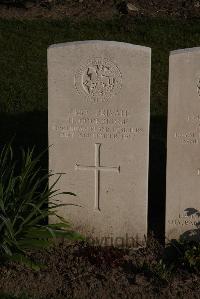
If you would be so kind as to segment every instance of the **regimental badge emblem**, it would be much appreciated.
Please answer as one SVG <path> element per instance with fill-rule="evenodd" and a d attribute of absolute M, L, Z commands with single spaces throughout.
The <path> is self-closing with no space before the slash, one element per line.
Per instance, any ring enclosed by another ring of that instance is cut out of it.
<path fill-rule="evenodd" d="M 84 95 L 87 101 L 95 103 L 104 102 L 108 101 L 112 96 L 117 94 L 121 88 L 122 84 L 122 77 L 121 73 L 119 69 L 113 62 L 108 59 L 104 58 L 92 58 L 76 72 L 74 79 L 75 87 L 79 94 L 80 95 Z"/>

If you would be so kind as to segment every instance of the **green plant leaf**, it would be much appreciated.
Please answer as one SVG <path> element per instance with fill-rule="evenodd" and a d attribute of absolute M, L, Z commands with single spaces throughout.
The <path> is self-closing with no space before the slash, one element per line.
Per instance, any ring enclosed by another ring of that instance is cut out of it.
<path fill-rule="evenodd" d="M 42 269 L 44 269 L 47 267 L 44 264 L 38 263 L 33 262 L 32 260 L 28 258 L 25 255 L 17 253 L 15 254 L 10 257 L 8 257 L 9 260 L 17 262 L 33 270 L 38 271 Z"/>
<path fill-rule="evenodd" d="M 28 239 L 28 236 L 25 237 L 27 238 L 18 241 L 18 243 L 20 247 L 20 248 L 25 249 L 44 249 L 49 248 L 53 244 L 51 240 L 32 239 Z"/>
<path fill-rule="evenodd" d="M 57 229 L 58 228 L 69 228 L 72 226 L 68 223 L 58 223 L 54 224 L 48 224 L 48 227 Z"/>
<path fill-rule="evenodd" d="M 66 195 L 77 196 L 71 192 L 63 192 L 55 188 L 62 174 L 53 174 L 41 169 L 40 164 L 40 159 L 45 151 L 34 158 L 34 148 L 26 150 L 21 149 L 21 159 L 18 163 L 18 167 L 16 167 L 16 161 L 12 150 L 11 143 L 4 146 L 0 154 L 0 254 L 8 256 L 13 256 L 21 262 L 25 262 L 25 254 L 26 250 L 36 248 L 45 249 L 52 245 L 57 237 L 67 238 L 71 240 L 84 239 L 80 234 L 70 230 L 70 225 L 64 218 L 57 215 L 56 208 L 69 205 L 80 206 L 73 203 L 63 203 L 55 197 L 59 195 L 65 196 Z M 42 224 L 50 215 L 58 217 L 60 223 L 54 224 Z M 57 176 L 50 187 L 48 183 L 49 178 L 56 175 Z"/>

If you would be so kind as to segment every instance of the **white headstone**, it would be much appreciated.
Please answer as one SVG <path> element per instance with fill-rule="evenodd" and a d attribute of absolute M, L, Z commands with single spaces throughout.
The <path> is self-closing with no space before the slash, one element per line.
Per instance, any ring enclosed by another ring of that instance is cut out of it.
<path fill-rule="evenodd" d="M 166 188 L 167 192 L 166 205 L 166 235 L 168 239 L 180 239 L 184 240 L 199 239 L 199 234 L 198 225 L 200 213 L 200 48 L 187 49 L 174 51 L 170 53 L 169 74 L 169 91 L 168 114 L 168 130 L 167 153 L 167 184 Z"/>
<path fill-rule="evenodd" d="M 74 225 L 74 228 L 80 232 L 96 245 L 133 246 L 143 245 L 147 231 L 148 164 L 150 91 L 150 60 L 151 52 L 150 48 L 117 42 L 101 41 L 84 41 L 53 45 L 48 48 L 49 124 L 49 145 L 54 145 L 50 148 L 49 157 L 49 168 L 55 173 L 65 173 L 59 183 L 59 188 L 63 191 L 70 191 L 76 193 L 77 197 L 61 196 L 60 200 L 64 203 L 72 202 L 82 207 L 68 206 L 59 210 L 59 214 Z M 49 221 L 56 221 L 51 217 Z"/>

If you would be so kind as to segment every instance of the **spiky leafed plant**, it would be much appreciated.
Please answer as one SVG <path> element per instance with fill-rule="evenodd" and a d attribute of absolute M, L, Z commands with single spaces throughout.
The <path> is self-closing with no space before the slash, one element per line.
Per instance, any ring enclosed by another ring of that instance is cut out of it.
<path fill-rule="evenodd" d="M 21 149 L 21 158 L 18 166 L 14 158 L 11 143 L 4 146 L 0 154 L 0 257 L 3 259 L 9 259 L 18 261 L 31 267 L 37 269 L 38 265 L 34 264 L 28 259 L 26 254 L 27 250 L 36 248 L 41 249 L 47 248 L 52 245 L 56 237 L 61 237 L 71 239 L 81 239 L 81 235 L 69 229 L 71 225 L 62 218 L 58 216 L 55 209 L 60 206 L 68 204 L 60 204 L 56 198 L 52 202 L 52 198 L 60 194 L 76 195 L 70 192 L 60 192 L 54 188 L 61 176 L 60 174 L 53 184 L 49 188 L 48 181 L 50 176 L 54 175 L 47 172 L 43 173 L 39 163 L 43 152 L 35 158 L 33 157 L 34 149 L 25 151 Z M 53 215 L 57 216 L 59 220 L 57 224 L 41 224 L 49 215 Z"/>

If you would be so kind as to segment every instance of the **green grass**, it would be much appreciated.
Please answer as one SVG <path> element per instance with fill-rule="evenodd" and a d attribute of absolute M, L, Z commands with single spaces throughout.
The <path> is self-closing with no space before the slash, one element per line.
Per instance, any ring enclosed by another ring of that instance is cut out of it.
<path fill-rule="evenodd" d="M 104 22 L 87 20 L 76 24 L 67 20 L 52 21 L 46 20 L 22 21 L 12 20 L 0 20 L 0 43 L 1 47 L 0 56 L 0 113 L 24 113 L 36 111 L 47 111 L 47 66 L 46 51 L 48 46 L 54 43 L 95 39 L 120 41 L 152 47 L 152 82 L 151 111 L 152 115 L 166 116 L 167 108 L 168 55 L 170 50 L 181 48 L 198 46 L 200 42 L 200 19 L 193 20 L 139 19 L 132 22 L 127 21 L 122 18 Z"/>

